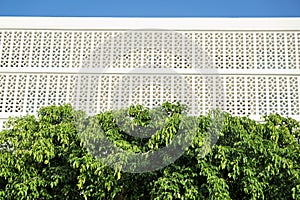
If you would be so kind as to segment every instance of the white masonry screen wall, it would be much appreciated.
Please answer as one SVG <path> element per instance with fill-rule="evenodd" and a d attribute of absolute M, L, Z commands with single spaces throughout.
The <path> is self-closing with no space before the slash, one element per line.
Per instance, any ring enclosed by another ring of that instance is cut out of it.
<path fill-rule="evenodd" d="M 3 129 L 3 123 L 10 116 L 23 115 L 27 113 L 35 114 L 41 106 L 56 104 L 71 103 L 78 109 L 84 109 L 90 113 L 119 108 L 132 104 L 142 104 L 149 107 L 157 106 L 164 101 L 179 101 L 189 106 L 192 114 L 204 113 L 213 108 L 218 107 L 235 115 L 249 115 L 257 119 L 262 115 L 273 113 L 277 113 L 299 119 L 300 113 L 300 68 L 299 64 L 300 44 L 300 31 L 296 30 L 126 30 L 119 29 L 109 30 L 102 29 L 90 30 L 80 29 L 76 30 L 60 29 L 42 29 L 5 28 L 1 27 L 0 32 L 0 125 Z"/>

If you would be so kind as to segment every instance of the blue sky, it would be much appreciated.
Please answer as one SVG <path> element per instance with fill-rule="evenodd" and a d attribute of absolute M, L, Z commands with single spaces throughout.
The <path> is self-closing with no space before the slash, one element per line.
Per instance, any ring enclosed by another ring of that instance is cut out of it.
<path fill-rule="evenodd" d="M 0 15 L 3 16 L 79 16 L 116 17 L 300 17 L 300 0 L 205 0 L 207 1 L 201 0 L 147 0 L 108 0 L 104 1 L 98 0 L 0 0 Z"/>

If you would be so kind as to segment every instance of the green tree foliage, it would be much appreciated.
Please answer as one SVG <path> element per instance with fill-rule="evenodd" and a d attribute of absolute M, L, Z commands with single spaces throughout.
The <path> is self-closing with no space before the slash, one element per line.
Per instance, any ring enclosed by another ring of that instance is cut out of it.
<path fill-rule="evenodd" d="M 10 119 L 8 126 L 8 130 L 2 131 L 0 137 L 0 144 L 2 144 L 0 158 L 0 181 L 1 185 L 0 194 L 0 199 L 83 199 L 89 197 L 92 199 L 111 199 L 116 195 L 118 188 L 114 185 L 118 182 L 114 171 L 100 163 L 94 158 L 83 148 L 78 138 L 75 117 L 83 114 L 79 112 L 76 113 L 69 104 L 64 106 L 52 106 L 39 109 L 38 118 L 31 116 L 27 116 L 19 118 Z"/>
<path fill-rule="evenodd" d="M 0 133 L 0 199 L 139 199 L 241 199 L 300 199 L 300 125 L 297 121 L 274 114 L 265 117 L 263 123 L 258 123 L 246 117 L 234 117 L 229 114 L 215 111 L 205 116 L 197 116 L 197 130 L 189 147 L 182 156 L 170 165 L 155 171 L 144 173 L 133 173 L 111 168 L 88 151 L 82 136 L 97 127 L 101 128 L 103 136 L 107 137 L 115 146 L 131 152 L 151 152 L 167 145 L 172 145 L 172 140 L 176 135 L 186 108 L 179 104 L 164 103 L 159 109 L 166 113 L 165 118 L 155 124 L 151 123 L 151 109 L 147 109 L 140 105 L 117 111 L 104 112 L 94 116 L 88 116 L 80 111 L 76 111 L 69 105 L 45 107 L 40 109 L 37 117 L 29 115 L 10 119 L 5 130 Z M 139 125 L 156 131 L 150 138 L 134 138 L 118 127 L 117 116 L 121 113 L 127 113 L 133 120 L 129 122 L 125 120 L 121 123 L 131 123 L 126 130 L 137 129 Z M 210 140 L 212 135 L 217 135 L 218 142 L 211 149 Z M 222 115 L 222 121 L 215 121 L 215 115 Z M 164 125 L 162 129 L 157 128 L 163 121 Z"/>

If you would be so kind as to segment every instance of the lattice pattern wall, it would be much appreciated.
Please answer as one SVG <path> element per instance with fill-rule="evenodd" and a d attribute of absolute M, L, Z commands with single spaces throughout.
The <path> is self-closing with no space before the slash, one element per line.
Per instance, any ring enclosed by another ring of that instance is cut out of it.
<path fill-rule="evenodd" d="M 192 108 L 191 113 L 204 113 L 214 107 L 219 107 L 235 115 L 250 115 L 255 117 L 274 112 L 294 117 L 300 117 L 300 68 L 299 64 L 300 44 L 300 32 L 292 31 L 184 31 L 177 32 L 167 31 L 107 31 L 103 30 L 87 31 L 79 30 L 75 31 L 65 30 L 0 30 L 0 124 L 10 116 L 36 112 L 41 106 L 71 102 L 79 109 L 84 109 L 92 113 L 102 110 L 120 107 L 133 103 L 141 103 L 147 106 L 154 106 L 166 100 L 178 100 Z"/>

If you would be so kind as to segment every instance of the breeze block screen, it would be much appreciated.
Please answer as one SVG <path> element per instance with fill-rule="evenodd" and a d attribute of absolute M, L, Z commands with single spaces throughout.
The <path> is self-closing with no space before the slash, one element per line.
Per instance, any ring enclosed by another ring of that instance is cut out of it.
<path fill-rule="evenodd" d="M 0 127 L 11 116 L 35 114 L 41 106 L 56 104 L 71 103 L 77 109 L 82 109 L 90 113 L 96 113 L 105 110 L 122 108 L 132 104 L 142 104 L 149 107 L 153 107 L 165 101 L 180 102 L 189 106 L 191 114 L 207 113 L 210 109 L 219 108 L 232 114 L 252 117 L 258 121 L 263 114 L 277 113 L 299 119 L 300 115 L 300 19 L 291 19 L 283 22 L 275 18 L 268 24 L 268 20 L 250 19 L 211 19 L 208 24 L 204 19 L 171 19 L 173 24 L 168 26 L 166 19 L 136 19 L 140 23 L 145 22 L 141 27 L 132 23 L 135 19 L 103 19 L 83 20 L 57 18 L 50 23 L 48 18 L 27 18 L 23 24 L 21 18 L 0 18 Z M 185 23 L 189 27 L 180 27 Z"/>

